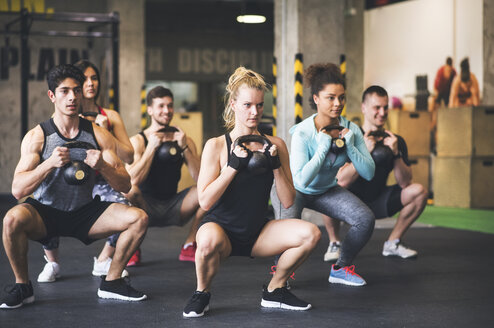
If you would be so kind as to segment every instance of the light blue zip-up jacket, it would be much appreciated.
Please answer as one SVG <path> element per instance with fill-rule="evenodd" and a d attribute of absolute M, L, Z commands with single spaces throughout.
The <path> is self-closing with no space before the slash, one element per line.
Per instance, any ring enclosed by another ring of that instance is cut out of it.
<path fill-rule="evenodd" d="M 353 163 L 360 176 L 367 180 L 371 180 L 374 176 L 375 164 L 367 148 L 360 128 L 355 124 L 340 116 L 340 125 L 349 129 L 344 137 L 346 144 L 346 151 L 336 156 L 333 164 L 328 155 L 332 139 L 328 134 L 317 131 L 315 126 L 314 119 L 317 114 L 314 114 L 290 129 L 292 136 L 291 144 L 290 163 L 295 188 L 302 193 L 315 195 L 324 193 L 330 188 L 337 184 L 336 174 L 341 166 L 342 166 L 349 160 Z"/>

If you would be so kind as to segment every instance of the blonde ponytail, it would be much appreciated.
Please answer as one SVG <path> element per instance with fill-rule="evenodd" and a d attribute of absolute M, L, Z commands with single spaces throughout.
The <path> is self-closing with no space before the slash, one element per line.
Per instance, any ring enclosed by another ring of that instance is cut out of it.
<path fill-rule="evenodd" d="M 225 101 L 225 109 L 223 113 L 224 125 L 228 131 L 232 129 L 235 125 L 235 114 L 232 108 L 231 102 L 237 98 L 239 88 L 244 85 L 250 88 L 254 88 L 265 92 L 268 90 L 268 86 L 261 75 L 251 70 L 244 67 L 238 67 L 235 71 L 230 77 L 226 88 Z"/>

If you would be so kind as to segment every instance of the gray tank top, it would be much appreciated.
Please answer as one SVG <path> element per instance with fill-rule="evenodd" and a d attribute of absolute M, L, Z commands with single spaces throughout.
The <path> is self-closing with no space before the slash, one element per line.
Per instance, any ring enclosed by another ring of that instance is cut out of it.
<path fill-rule="evenodd" d="M 63 168 L 56 168 L 47 176 L 33 193 L 33 197 L 44 205 L 50 206 L 63 211 L 73 211 L 83 206 L 92 201 L 92 192 L 95 182 L 95 172 L 91 170 L 89 179 L 81 185 L 70 185 L 64 180 L 63 173 Z M 80 141 L 89 143 L 93 145 L 96 150 L 100 148 L 95 138 L 92 124 L 90 121 L 80 118 L 79 129 L 78 135 L 72 139 L 66 138 L 61 135 L 52 118 L 40 124 L 44 134 L 44 141 L 41 158 L 41 163 L 50 157 L 55 147 L 62 146 L 67 142 L 72 141 Z M 84 149 L 71 148 L 70 151 L 70 159 L 83 161 L 87 155 Z"/>

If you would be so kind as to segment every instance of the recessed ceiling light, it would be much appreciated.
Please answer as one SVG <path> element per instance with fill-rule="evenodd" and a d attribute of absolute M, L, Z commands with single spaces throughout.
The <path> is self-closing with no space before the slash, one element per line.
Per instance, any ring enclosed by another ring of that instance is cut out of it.
<path fill-rule="evenodd" d="M 239 15 L 241 16 L 237 16 L 237 22 L 241 23 L 252 24 L 256 24 L 263 23 L 266 21 L 266 17 L 261 15 Z"/>

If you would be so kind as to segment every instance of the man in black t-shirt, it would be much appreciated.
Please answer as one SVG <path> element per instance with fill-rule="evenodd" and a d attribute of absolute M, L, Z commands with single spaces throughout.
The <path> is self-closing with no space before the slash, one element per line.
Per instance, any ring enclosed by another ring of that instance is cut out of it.
<path fill-rule="evenodd" d="M 340 185 L 349 189 L 369 206 L 375 215 L 376 219 L 386 218 L 400 212 L 393 230 L 384 244 L 382 255 L 387 256 L 398 256 L 402 258 L 411 258 L 417 256 L 417 252 L 403 245 L 401 240 L 406 231 L 421 214 L 425 206 L 427 198 L 427 193 L 423 186 L 417 183 L 412 183 L 412 172 L 408 158 L 406 142 L 402 137 L 384 129 L 388 114 L 388 95 L 385 89 L 379 86 L 371 86 L 364 91 L 362 99 L 362 112 L 364 116 L 364 122 L 362 128 L 366 145 L 376 164 L 374 179 L 368 181 L 360 177 L 352 163 L 348 163 L 340 169 L 337 178 Z M 324 261 L 332 261 L 337 259 L 339 255 L 339 238 L 338 234 L 339 222 L 328 217 L 324 217 L 325 223 L 330 240 L 330 244 L 324 257 Z M 392 170 L 398 183 L 391 186 L 386 186 L 387 179 Z"/>

